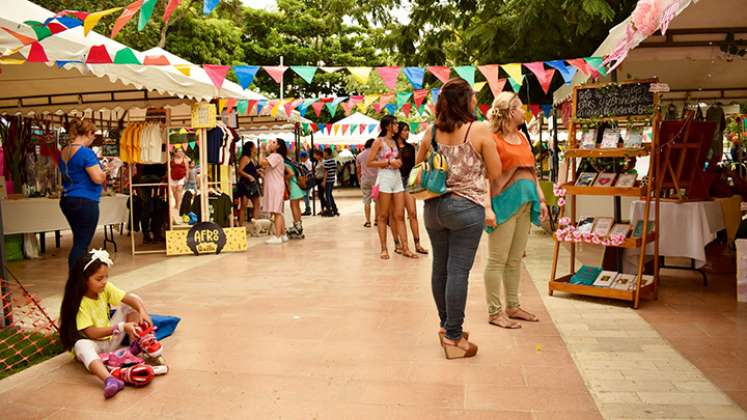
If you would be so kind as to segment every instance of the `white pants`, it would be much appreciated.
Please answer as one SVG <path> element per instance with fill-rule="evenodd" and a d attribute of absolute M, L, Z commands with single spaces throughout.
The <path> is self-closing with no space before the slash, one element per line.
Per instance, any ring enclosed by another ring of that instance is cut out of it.
<path fill-rule="evenodd" d="M 397 169 L 380 169 L 378 173 L 376 183 L 379 187 L 379 193 L 399 193 L 404 191 L 404 185 L 403 187 L 401 172 Z"/>
<path fill-rule="evenodd" d="M 76 342 L 74 346 L 74 352 L 76 356 L 84 365 L 88 370 L 91 363 L 96 360 L 100 360 L 99 353 L 105 353 L 112 352 L 120 348 L 126 333 L 121 333 L 113 336 L 108 340 L 103 340 L 81 339 Z M 117 325 L 121 322 L 126 322 L 127 316 L 135 311 L 131 306 L 122 303 L 115 311 L 111 319 L 111 325 Z"/>

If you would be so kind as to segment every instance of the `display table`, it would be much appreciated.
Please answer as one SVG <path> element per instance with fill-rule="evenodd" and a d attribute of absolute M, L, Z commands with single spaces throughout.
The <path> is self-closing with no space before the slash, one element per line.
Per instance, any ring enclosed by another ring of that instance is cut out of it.
<path fill-rule="evenodd" d="M 62 230 L 69 230 L 70 226 L 60 208 L 59 199 L 41 198 L 25 198 L 21 199 L 12 199 L 0 200 L 2 207 L 3 226 L 5 235 L 28 233 L 58 232 Z M 100 202 L 99 226 L 109 226 L 128 223 L 129 215 L 127 204 L 129 196 L 121 194 L 114 196 L 102 196 Z M 106 239 L 113 241 L 113 237 Z"/>
<path fill-rule="evenodd" d="M 660 234 L 659 255 L 663 257 L 682 257 L 692 259 L 694 263 L 694 268 L 698 269 L 706 265 L 706 246 L 716 238 L 716 234 L 726 227 L 720 202 L 714 201 L 690 202 L 675 202 L 661 201 L 659 225 Z M 642 218 L 645 204 L 641 201 L 634 201 L 631 205 L 630 218 L 632 227 Z M 625 257 L 627 263 L 634 262 L 640 253 L 638 249 L 626 250 Z M 654 255 L 653 244 L 647 247 L 646 255 Z"/>

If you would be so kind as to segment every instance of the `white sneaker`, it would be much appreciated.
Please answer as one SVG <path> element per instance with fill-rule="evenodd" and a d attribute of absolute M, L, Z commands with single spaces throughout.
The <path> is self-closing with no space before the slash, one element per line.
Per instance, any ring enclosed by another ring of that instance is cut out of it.
<path fill-rule="evenodd" d="M 265 242 L 266 244 L 271 245 L 278 245 L 283 243 L 283 241 L 280 237 L 274 236 L 273 236 Z"/>
<path fill-rule="evenodd" d="M 289 238 L 287 234 L 284 234 L 281 239 L 283 243 L 284 242 L 288 242 L 289 240 Z"/>

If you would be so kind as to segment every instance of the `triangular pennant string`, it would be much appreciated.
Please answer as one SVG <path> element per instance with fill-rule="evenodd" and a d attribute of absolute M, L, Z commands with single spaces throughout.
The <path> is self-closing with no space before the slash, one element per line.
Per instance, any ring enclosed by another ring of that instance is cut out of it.
<path fill-rule="evenodd" d="M 339 71 L 343 69 L 343 67 L 321 67 L 320 69 L 326 73 L 333 73 Z"/>
<path fill-rule="evenodd" d="M 166 66 L 172 64 L 168 60 L 164 55 L 146 55 L 143 61 L 143 65 Z"/>
<path fill-rule="evenodd" d="M 238 66 L 234 66 L 233 70 L 239 82 L 243 89 L 247 89 L 253 82 L 254 78 L 260 67 L 258 66 L 250 66 L 240 65 Z"/>
<path fill-rule="evenodd" d="M 512 81 L 512 85 L 518 83 L 520 87 L 523 82 L 523 77 L 521 69 L 521 63 L 512 63 L 510 64 L 501 65 L 501 67 L 509 76 Z"/>
<path fill-rule="evenodd" d="M 593 70 L 586 61 L 582 58 L 577 58 L 579 59 L 571 59 L 567 60 L 568 63 L 583 73 L 587 76 L 591 76 L 593 72 Z"/>
<path fill-rule="evenodd" d="M 413 99 L 415 104 L 415 107 L 419 109 L 424 101 L 427 97 L 429 92 L 427 89 L 422 89 L 420 90 L 416 90 L 413 95 Z"/>
<path fill-rule="evenodd" d="M 561 60 L 553 60 L 545 62 L 545 64 L 557 70 L 561 75 L 565 83 L 571 83 L 578 69 L 568 65 L 565 61 Z"/>
<path fill-rule="evenodd" d="M 204 0 L 203 7 L 203 15 L 207 15 L 211 14 L 213 10 L 217 7 L 221 0 Z"/>
<path fill-rule="evenodd" d="M 220 90 L 227 75 L 230 68 L 229 66 L 211 65 L 205 64 L 203 67 L 215 87 Z"/>
<path fill-rule="evenodd" d="M 422 89 L 424 80 L 425 70 L 424 68 L 416 67 L 405 67 L 403 71 L 408 81 L 414 89 Z"/>
<path fill-rule="evenodd" d="M 412 105 L 411 103 L 405 103 L 401 108 L 401 112 L 403 112 L 408 119 L 411 115 Z"/>
<path fill-rule="evenodd" d="M 143 4 L 143 0 L 136 0 L 128 5 L 117 19 L 114 24 L 114 26 L 110 38 L 114 39 L 121 30 L 140 10 Z"/>
<path fill-rule="evenodd" d="M 397 109 L 396 105 L 394 104 L 387 104 L 384 108 L 386 109 L 389 115 L 393 115 L 396 113 Z"/>
<path fill-rule="evenodd" d="M 335 117 L 334 116 L 340 103 L 347 99 L 347 97 L 336 97 L 332 102 L 327 104 L 326 106 L 331 116 Z"/>
<path fill-rule="evenodd" d="M 437 103 L 439 95 L 440 95 L 440 88 L 433 88 L 431 91 L 431 101 L 434 106 Z"/>
<path fill-rule="evenodd" d="M 105 46 L 103 45 L 97 45 L 90 48 L 86 61 L 86 64 L 112 64 L 111 58 Z"/>
<path fill-rule="evenodd" d="M 8 33 L 19 41 L 24 45 L 30 45 L 36 42 L 37 42 L 37 40 L 18 33 L 4 27 L 2 27 L 3 30 Z"/>
<path fill-rule="evenodd" d="M 158 1 L 159 0 L 144 0 L 143 4 L 140 10 L 138 25 L 138 31 L 142 31 L 144 29 L 151 17 L 154 9 Z"/>
<path fill-rule="evenodd" d="M 484 86 L 488 83 L 484 81 L 482 82 L 478 82 L 474 84 L 473 89 L 474 91 L 479 93 L 484 87 Z"/>
<path fill-rule="evenodd" d="M 288 67 L 284 66 L 264 66 L 263 68 L 271 77 L 277 84 L 280 84 L 283 78 L 283 76 Z"/>
<path fill-rule="evenodd" d="M 164 24 L 167 24 L 169 22 L 170 18 L 181 2 L 183 0 L 170 0 L 165 8 L 165 9 L 163 17 Z"/>
<path fill-rule="evenodd" d="M 588 57 L 584 59 L 590 66 L 593 69 L 597 72 L 602 76 L 607 76 L 607 73 L 603 63 L 603 59 L 599 57 Z M 595 77 L 599 77 L 597 74 Z"/>
<path fill-rule="evenodd" d="M 400 71 L 400 67 L 377 67 L 376 70 L 379 75 L 382 79 L 385 85 L 391 90 L 396 89 L 396 84 Z"/>
<path fill-rule="evenodd" d="M 498 95 L 502 90 L 505 83 L 505 79 L 502 85 L 499 81 L 499 65 L 486 65 L 484 66 L 479 66 L 479 69 L 485 78 L 489 85 L 492 93 L 494 97 Z"/>
<path fill-rule="evenodd" d="M 396 103 L 397 109 L 401 109 L 405 103 L 407 103 L 412 95 L 412 93 L 408 92 L 399 92 L 401 93 L 397 93 L 396 99 Z"/>
<path fill-rule="evenodd" d="M 189 77 L 191 76 L 191 65 L 185 64 L 176 64 L 178 65 L 174 65 L 175 69 L 177 70 L 186 76 Z"/>
<path fill-rule="evenodd" d="M 539 82 L 545 94 L 547 94 L 549 90 L 555 71 L 554 69 L 550 69 L 546 70 L 543 62 L 534 62 L 530 63 L 525 63 L 524 66 L 528 69 L 535 75 Z"/>
<path fill-rule="evenodd" d="M 367 84 L 368 82 L 369 76 L 372 69 L 371 67 L 348 67 L 348 70 L 357 82 L 363 84 Z"/>
<path fill-rule="evenodd" d="M 319 101 L 312 104 L 312 106 L 317 117 L 318 119 L 321 115 L 321 113 L 325 105 L 324 102 Z"/>
<path fill-rule="evenodd" d="M 247 113 L 248 107 L 248 100 L 243 99 L 238 101 L 236 105 L 237 111 L 239 115 L 244 115 Z"/>
<path fill-rule="evenodd" d="M 524 79 L 524 75 L 522 75 L 520 80 L 518 81 L 517 81 L 512 78 L 508 79 L 511 86 L 515 93 L 519 93 L 520 90 L 523 84 Z"/>
<path fill-rule="evenodd" d="M 317 67 L 311 66 L 291 66 L 290 68 L 303 79 L 307 83 L 312 83 L 315 74 L 317 70 Z"/>
<path fill-rule="evenodd" d="M 36 21 L 25 21 L 24 23 L 30 26 L 34 30 L 37 40 L 41 41 L 45 39 L 53 34 L 53 32 L 49 26 L 47 26 L 40 22 Z M 57 32 L 61 32 L 68 29 L 63 27 L 62 30 Z M 62 26 L 58 24 L 54 24 L 58 27 Z"/>
<path fill-rule="evenodd" d="M 259 100 L 257 103 L 257 111 L 256 115 L 261 115 L 263 110 L 267 105 L 267 100 Z"/>
<path fill-rule="evenodd" d="M 114 64 L 130 64 L 137 65 L 142 64 L 135 54 L 133 50 L 127 47 L 124 47 L 117 52 L 114 59 Z"/>
<path fill-rule="evenodd" d="M 89 32 L 93 29 L 103 17 L 113 14 L 121 10 L 121 6 L 116 8 L 114 8 L 98 12 L 91 13 L 85 18 L 83 26 L 84 26 L 84 36 L 87 36 Z"/>
<path fill-rule="evenodd" d="M 445 84 L 450 78 L 451 70 L 449 67 L 441 66 L 432 66 L 428 67 L 428 71 L 434 75 L 440 81 Z"/>
<path fill-rule="evenodd" d="M 456 72 L 458 76 L 468 82 L 472 87 L 475 83 L 475 66 L 459 66 L 454 68 L 455 73 Z"/>
<path fill-rule="evenodd" d="M 43 47 L 39 42 L 34 42 L 36 43 L 31 44 L 30 50 L 27 59 L 28 62 L 40 62 L 45 63 L 49 61 L 46 53 Z"/>

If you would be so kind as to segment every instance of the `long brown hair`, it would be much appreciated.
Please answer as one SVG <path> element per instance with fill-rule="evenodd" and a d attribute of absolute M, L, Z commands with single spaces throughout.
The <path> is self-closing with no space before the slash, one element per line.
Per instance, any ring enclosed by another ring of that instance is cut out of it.
<path fill-rule="evenodd" d="M 85 254 L 78 259 L 69 273 L 69 277 L 66 284 L 60 311 L 60 329 L 59 327 L 60 340 L 65 350 L 70 350 L 79 339 L 83 338 L 77 328 L 77 315 L 83 297 L 87 291 L 87 279 L 97 272 L 101 266 L 106 264 L 98 259 L 91 262 L 91 254 Z M 87 268 L 85 265 L 92 262 Z"/>
<path fill-rule="evenodd" d="M 474 94 L 472 87 L 465 81 L 460 78 L 452 78 L 442 87 L 436 106 L 436 128 L 443 132 L 451 133 L 463 124 L 474 121 L 475 119 L 471 105 L 471 101 Z"/>

